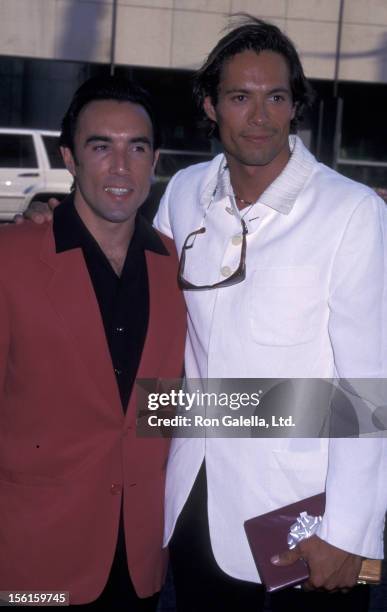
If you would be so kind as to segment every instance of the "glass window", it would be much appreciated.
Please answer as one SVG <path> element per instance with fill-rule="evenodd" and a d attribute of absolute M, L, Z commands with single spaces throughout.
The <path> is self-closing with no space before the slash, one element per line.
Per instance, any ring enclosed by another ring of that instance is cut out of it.
<path fill-rule="evenodd" d="M 174 151 L 166 152 L 161 150 L 160 155 L 156 169 L 156 177 L 160 180 L 171 178 L 176 172 L 190 165 L 211 160 L 214 156 L 209 153 L 204 152 L 202 153 L 192 153 L 181 151 Z"/>
<path fill-rule="evenodd" d="M 22 134 L 0 134 L 0 167 L 5 168 L 38 168 L 37 161 L 32 135 Z"/>
<path fill-rule="evenodd" d="M 338 171 L 342 174 L 352 179 L 365 184 L 374 188 L 378 188 L 387 189 L 387 168 L 384 166 L 353 165 L 349 164 L 338 164 Z"/>
<path fill-rule="evenodd" d="M 43 136 L 43 140 L 46 150 L 49 162 L 50 167 L 53 169 L 61 169 L 65 168 L 65 167 L 59 148 L 59 138 L 55 136 Z"/>
<path fill-rule="evenodd" d="M 344 159 L 365 160 L 380 162 L 387 162 L 385 115 L 387 100 L 387 94 L 386 85 L 355 83 L 344 83 L 339 85 L 343 102 L 343 117 L 341 143 L 340 157 Z"/>

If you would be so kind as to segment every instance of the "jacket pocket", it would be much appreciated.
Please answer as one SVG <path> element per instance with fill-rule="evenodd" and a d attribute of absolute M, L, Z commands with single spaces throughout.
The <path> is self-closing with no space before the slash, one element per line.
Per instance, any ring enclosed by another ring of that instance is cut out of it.
<path fill-rule="evenodd" d="M 251 279 L 251 287 L 249 295 L 249 314 L 251 331 L 254 341 L 262 345 L 277 346 L 288 346 L 306 343 L 312 341 L 318 330 L 319 305 L 321 305 L 321 290 L 318 286 L 317 269 L 313 267 L 277 267 L 256 269 Z"/>

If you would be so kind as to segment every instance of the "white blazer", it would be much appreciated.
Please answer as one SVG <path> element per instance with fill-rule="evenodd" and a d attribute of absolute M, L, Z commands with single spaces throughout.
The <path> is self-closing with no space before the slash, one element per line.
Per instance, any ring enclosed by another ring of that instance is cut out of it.
<path fill-rule="evenodd" d="M 247 244 L 246 279 L 240 284 L 218 290 L 185 292 L 188 309 L 188 331 L 186 349 L 186 375 L 190 378 L 353 377 L 386 377 L 386 320 L 385 295 L 386 211 L 383 201 L 371 190 L 342 176 L 316 161 L 297 137 L 291 137 L 293 153 L 285 169 L 244 217 L 248 227 Z M 369 557 L 383 557 L 382 532 L 387 501 L 387 452 L 385 439 L 208 439 L 177 439 L 172 443 L 167 474 L 165 544 L 169 541 L 179 514 L 188 496 L 204 457 L 207 469 L 209 526 L 214 555 L 220 567 L 229 575 L 245 580 L 260 581 L 242 527 L 246 519 L 325 490 L 327 494 L 326 512 L 319 530 L 320 537 L 340 548 Z M 225 158 L 220 154 L 210 162 L 189 167 L 173 176 L 162 200 L 155 224 L 158 229 L 175 240 L 179 253 L 187 235 L 203 225 L 206 229 L 187 255 L 185 277 L 196 285 L 218 282 L 237 267 L 240 255 L 241 220 L 234 201 L 221 188 L 211 200 Z"/>

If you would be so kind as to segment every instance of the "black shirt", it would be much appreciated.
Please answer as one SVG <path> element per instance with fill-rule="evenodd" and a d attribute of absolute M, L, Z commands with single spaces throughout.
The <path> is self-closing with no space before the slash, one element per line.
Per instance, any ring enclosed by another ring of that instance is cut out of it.
<path fill-rule="evenodd" d="M 168 254 L 160 238 L 147 221 L 137 214 L 134 233 L 127 252 L 121 276 L 117 275 L 107 258 L 80 218 L 75 208 L 73 194 L 54 210 L 53 228 L 57 253 L 78 248 L 82 250 L 95 293 L 98 302 L 118 386 L 124 412 L 125 413 L 142 354 L 149 318 L 149 289 L 145 253 L 145 249 L 166 255 Z"/>

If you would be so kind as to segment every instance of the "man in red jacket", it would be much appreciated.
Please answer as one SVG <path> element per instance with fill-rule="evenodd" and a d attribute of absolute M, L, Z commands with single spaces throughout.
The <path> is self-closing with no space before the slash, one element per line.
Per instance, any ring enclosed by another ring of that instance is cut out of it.
<path fill-rule="evenodd" d="M 76 181 L 74 192 L 55 210 L 53 222 L 36 225 L 30 223 L 2 228 L 0 235 L 0 514 L 0 591 L 68 591 L 70 604 L 87 604 L 87 608 L 106 609 L 125 606 L 127 611 L 154 610 L 165 573 L 165 554 L 162 550 L 164 473 L 169 442 L 162 439 L 141 439 L 136 437 L 136 408 L 133 387 L 135 378 L 178 377 L 182 370 L 185 323 L 184 303 L 176 284 L 176 263 L 173 242 L 160 235 L 136 212 L 147 196 L 157 157 L 158 136 L 147 94 L 137 86 L 124 79 L 111 77 L 87 81 L 76 93 L 62 123 L 61 149 L 66 165 Z"/>

